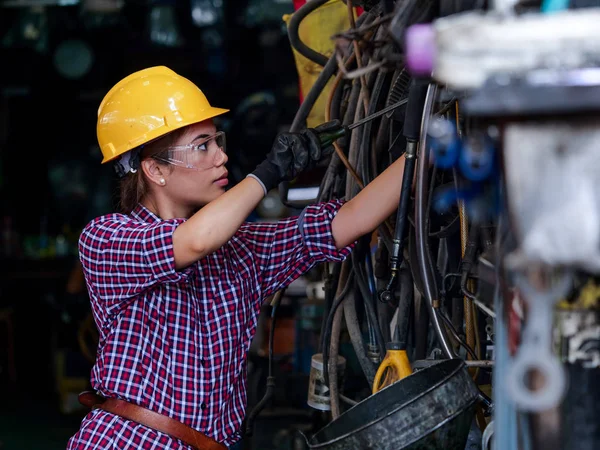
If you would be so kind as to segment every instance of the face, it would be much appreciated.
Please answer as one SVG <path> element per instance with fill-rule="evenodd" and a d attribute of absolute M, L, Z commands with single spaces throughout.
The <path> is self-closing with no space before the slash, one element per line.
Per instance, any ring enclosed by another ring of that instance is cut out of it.
<path fill-rule="evenodd" d="M 223 149 L 219 148 L 214 139 L 206 141 L 209 137 L 214 136 L 217 131 L 211 119 L 203 122 L 188 126 L 186 130 L 172 146 L 176 149 L 172 153 L 173 159 L 178 161 L 174 164 L 165 165 L 164 178 L 166 182 L 164 188 L 172 199 L 183 206 L 193 208 L 201 207 L 223 194 L 228 183 L 227 177 L 228 173 L 225 167 L 228 158 Z M 181 166 L 179 161 L 187 162 Z M 186 165 L 194 167 L 189 169 Z"/>

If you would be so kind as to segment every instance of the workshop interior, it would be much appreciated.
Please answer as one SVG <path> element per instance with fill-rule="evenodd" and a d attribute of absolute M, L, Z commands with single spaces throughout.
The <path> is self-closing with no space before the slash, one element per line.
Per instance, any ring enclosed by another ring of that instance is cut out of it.
<path fill-rule="evenodd" d="M 82 228 L 93 217 L 115 210 L 117 180 L 112 169 L 102 166 L 95 130 L 98 104 L 109 87 L 128 73 L 153 65 L 166 65 L 201 86 L 212 102 L 232 109 L 215 121 L 227 135 L 231 185 L 241 180 L 262 160 L 279 131 L 300 131 L 336 119 L 341 127 L 319 139 L 336 150 L 325 163 L 270 192 L 247 220 L 268 221 L 299 214 L 307 205 L 336 198 L 349 200 L 400 157 L 406 161 L 397 210 L 373 233 L 362 237 L 344 262 L 320 264 L 264 302 L 248 358 L 248 406 L 243 428 L 243 449 L 260 450 L 441 449 L 446 450 L 590 450 L 600 448 L 600 187 L 596 185 L 600 170 L 600 3 L 595 0 L 305 0 L 0 0 L 0 178 L 2 222 L 0 304 L 0 450 L 63 450 L 88 410 L 78 403 L 78 394 L 88 388 L 98 337 L 78 259 L 77 241 Z"/>

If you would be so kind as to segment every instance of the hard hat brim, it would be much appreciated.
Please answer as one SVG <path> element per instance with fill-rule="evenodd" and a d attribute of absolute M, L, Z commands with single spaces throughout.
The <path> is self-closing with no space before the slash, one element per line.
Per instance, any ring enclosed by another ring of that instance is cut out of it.
<path fill-rule="evenodd" d="M 165 136 L 169 133 L 187 126 L 200 123 L 226 113 L 231 110 L 215 107 L 211 107 L 203 111 L 202 118 L 201 120 L 191 121 L 186 121 L 178 122 L 174 125 L 166 126 L 158 128 L 153 132 L 146 136 L 146 139 L 143 144 L 148 144 L 148 143 Z M 123 154 L 136 148 L 140 145 L 135 145 L 122 152 L 113 156 L 105 156 L 100 164 L 103 164 L 115 160 Z"/>

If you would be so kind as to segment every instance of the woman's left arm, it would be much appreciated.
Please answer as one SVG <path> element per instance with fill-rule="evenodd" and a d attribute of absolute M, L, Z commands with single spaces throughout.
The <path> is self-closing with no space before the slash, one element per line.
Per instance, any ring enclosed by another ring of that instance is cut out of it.
<path fill-rule="evenodd" d="M 344 202 L 337 200 L 307 206 L 298 217 L 291 217 L 271 223 L 244 223 L 232 240 L 232 249 L 245 246 L 251 250 L 253 261 L 257 268 L 262 295 L 267 296 L 287 285 L 318 263 L 326 261 L 342 261 L 349 255 L 352 249 L 352 244 L 339 249 L 334 240 L 331 227 L 333 219 L 340 209 Z M 231 255 L 241 263 L 246 264 L 245 258 L 241 255 Z"/>
<path fill-rule="evenodd" d="M 394 212 L 398 207 L 405 163 L 405 158 L 401 157 L 378 176 L 353 198 L 342 206 L 332 222 L 332 232 L 336 247 L 340 249 L 350 245 L 362 236 L 371 232 Z"/>

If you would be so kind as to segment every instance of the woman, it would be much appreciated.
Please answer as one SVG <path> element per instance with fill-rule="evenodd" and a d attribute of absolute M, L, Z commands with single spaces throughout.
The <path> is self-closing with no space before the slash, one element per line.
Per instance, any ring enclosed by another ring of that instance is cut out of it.
<path fill-rule="evenodd" d="M 266 158 L 252 174 L 226 192 L 227 176 L 224 134 L 216 130 L 212 118 L 228 111 L 212 107 L 197 86 L 165 67 L 151 67 L 128 76 L 110 90 L 99 107 L 97 133 L 105 162 L 113 161 L 121 179 L 121 213 L 102 216 L 90 222 L 81 233 L 79 251 L 95 321 L 100 334 L 96 363 L 92 371 L 92 388 L 103 397 L 86 403 L 90 405 L 111 398 L 85 416 L 77 433 L 69 440 L 68 449 L 178 449 L 231 447 L 241 439 L 240 429 L 246 406 L 246 357 L 255 329 L 262 300 L 284 287 L 321 261 L 343 261 L 359 237 L 372 231 L 397 208 L 404 163 L 398 160 L 349 202 L 334 201 L 307 207 L 300 216 L 269 223 L 243 223 L 267 192 L 280 182 L 291 179 L 329 154 L 331 150 L 321 151 L 317 135 L 322 129 L 280 134 Z"/>

